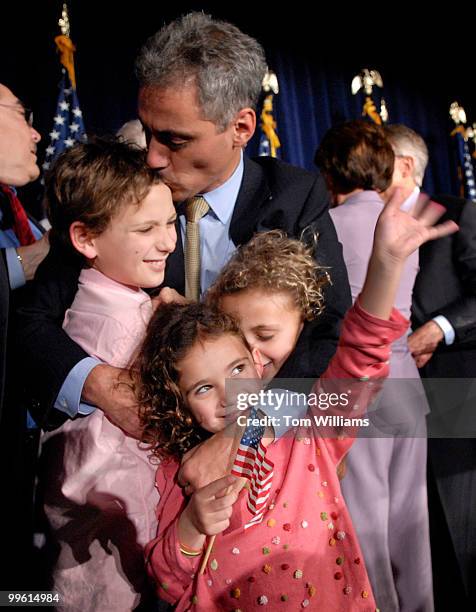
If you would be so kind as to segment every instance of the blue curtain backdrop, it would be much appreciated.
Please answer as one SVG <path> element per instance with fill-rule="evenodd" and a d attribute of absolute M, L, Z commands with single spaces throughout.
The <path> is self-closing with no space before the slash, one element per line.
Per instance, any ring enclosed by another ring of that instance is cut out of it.
<path fill-rule="evenodd" d="M 72 34 L 77 50 L 75 59 L 79 96 L 86 128 L 89 133 L 113 132 L 136 115 L 137 92 L 133 72 L 134 59 L 141 44 L 164 23 L 192 9 L 205 11 L 229 20 L 261 42 L 266 50 L 269 65 L 278 75 L 281 91 L 273 100 L 281 145 L 281 157 L 286 161 L 312 170 L 314 153 L 325 131 L 335 122 L 360 117 L 364 95 L 351 96 L 350 87 L 352 77 L 365 67 L 380 70 L 384 83 L 384 94 L 392 122 L 403 122 L 422 134 L 430 150 L 430 162 L 424 185 L 427 191 L 459 194 L 454 147 L 449 135 L 453 125 L 448 115 L 449 104 L 455 99 L 465 106 L 470 120 L 476 118 L 476 91 L 472 82 L 474 50 L 471 34 L 456 28 L 446 10 L 432 10 L 432 27 L 412 14 L 412 19 L 402 11 L 372 20 L 362 6 L 320 6 L 316 19 L 296 3 L 286 7 L 252 5 L 203 2 L 152 3 L 146 0 L 136 0 L 135 4 L 69 0 Z M 7 2 L 1 13 L 6 26 L 0 37 L 0 81 L 10 86 L 35 112 L 35 125 L 43 136 L 39 149 L 41 160 L 48 143 L 61 75 L 53 38 L 58 32 L 57 21 L 61 11 L 62 0 L 28 3 L 27 19 L 24 4 Z M 258 153 L 258 135 L 248 148 L 249 154 Z M 467 14 L 467 23 L 473 22 Z"/>
<path fill-rule="evenodd" d="M 364 95 L 361 91 L 356 95 L 352 95 L 350 87 L 352 78 L 360 69 L 352 70 L 334 66 L 326 70 L 297 55 L 274 51 L 269 54 L 269 64 L 278 76 L 280 91 L 274 99 L 274 113 L 281 145 L 280 156 L 285 161 L 311 170 L 315 168 L 313 161 L 315 152 L 325 132 L 335 123 L 361 117 Z M 416 81 L 406 82 L 394 67 L 387 74 L 383 66 L 371 65 L 366 67 L 379 69 L 384 82 L 384 89 L 374 88 L 374 99 L 379 103 L 383 92 L 389 113 L 389 123 L 403 123 L 418 132 L 425 140 L 430 151 L 430 159 L 423 186 L 428 193 L 459 193 L 459 184 L 457 180 L 454 144 L 449 134 L 453 126 L 448 113 L 450 100 L 446 91 L 438 93 Z M 257 137 L 249 146 L 248 154 L 257 155 Z"/>

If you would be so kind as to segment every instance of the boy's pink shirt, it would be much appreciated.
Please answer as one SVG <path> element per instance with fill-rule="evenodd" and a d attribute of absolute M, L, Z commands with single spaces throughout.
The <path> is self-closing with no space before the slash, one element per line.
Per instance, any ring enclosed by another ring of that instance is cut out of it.
<path fill-rule="evenodd" d="M 274 475 L 270 501 L 262 522 L 245 530 L 244 525 L 251 517 L 246 508 L 246 490 L 235 505 L 229 528 L 217 537 L 204 576 L 197 575 L 201 558 L 189 558 L 180 553 L 177 532 L 177 520 L 187 502 L 175 481 L 178 467 L 174 461 L 162 465 L 155 478 L 161 498 L 158 508 L 159 536 L 146 546 L 147 569 L 156 583 L 158 597 L 177 605 L 177 611 L 190 609 L 192 599 L 196 610 L 261 609 L 260 598 L 270 610 L 287 609 L 357 610 L 372 611 L 376 608 L 359 544 L 340 490 L 336 467 L 351 446 L 353 437 L 334 439 L 317 437 L 310 432 L 300 431 L 296 437 L 284 437 L 268 447 L 267 458 L 274 462 Z M 394 309 L 391 321 L 382 321 L 363 311 L 357 303 L 349 312 L 345 320 L 337 352 L 314 391 L 334 379 L 383 378 L 388 374 L 389 345 L 407 329 L 408 322 Z M 361 415 L 363 407 L 352 416 Z"/>
<path fill-rule="evenodd" d="M 145 331 L 153 311 L 151 299 L 143 290 L 130 288 L 109 278 L 92 267 L 81 271 L 76 295 L 71 307 L 67 310 L 62 328 L 90 355 L 117 367 L 127 367 L 134 353 L 145 335 Z"/>

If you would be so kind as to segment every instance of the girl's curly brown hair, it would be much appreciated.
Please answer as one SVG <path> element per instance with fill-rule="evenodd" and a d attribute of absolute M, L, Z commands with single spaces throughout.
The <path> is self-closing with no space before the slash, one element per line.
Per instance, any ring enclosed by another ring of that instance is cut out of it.
<path fill-rule="evenodd" d="M 209 432 L 201 428 L 185 404 L 178 385 L 180 375 L 177 369 L 177 365 L 197 342 L 230 334 L 237 336 L 248 346 L 236 321 L 230 316 L 203 304 L 194 303 L 185 305 L 171 304 L 160 306 L 153 316 L 148 326 L 145 339 L 132 366 L 135 392 L 139 403 L 141 420 L 144 426 L 142 441 L 147 444 L 154 455 L 162 459 L 173 457 L 180 459 L 183 454 L 210 436 Z"/>
<path fill-rule="evenodd" d="M 323 288 L 331 281 L 325 269 L 319 266 L 313 258 L 313 249 L 299 240 L 287 237 L 280 229 L 257 234 L 246 244 L 239 248 L 221 272 L 206 294 L 206 303 L 219 307 L 221 297 L 248 289 L 260 289 L 272 293 L 281 291 L 289 294 L 302 314 L 303 320 L 312 320 L 322 313 L 324 306 Z"/>

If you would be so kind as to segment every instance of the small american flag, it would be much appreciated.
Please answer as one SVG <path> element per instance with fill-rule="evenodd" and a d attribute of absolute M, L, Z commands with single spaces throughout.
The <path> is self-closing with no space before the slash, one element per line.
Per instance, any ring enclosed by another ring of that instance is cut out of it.
<path fill-rule="evenodd" d="M 250 485 L 247 506 L 253 517 L 245 526 L 245 529 L 257 523 L 261 522 L 272 485 L 274 463 L 266 459 L 266 448 L 261 441 L 265 430 L 263 425 L 255 426 L 251 424 L 251 419 L 257 418 L 257 412 L 254 408 L 250 414 L 248 424 L 243 433 L 231 472 L 235 476 L 248 478 Z"/>

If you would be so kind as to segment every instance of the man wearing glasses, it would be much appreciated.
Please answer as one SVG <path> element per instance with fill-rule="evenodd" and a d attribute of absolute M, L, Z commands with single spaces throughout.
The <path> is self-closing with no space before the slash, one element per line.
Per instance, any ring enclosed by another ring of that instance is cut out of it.
<path fill-rule="evenodd" d="M 47 254 L 49 247 L 47 236 L 27 215 L 16 195 L 15 188 L 23 186 L 39 177 L 36 153 L 36 147 L 42 136 L 32 127 L 32 112 L 24 108 L 22 104 L 6 86 L 0 84 L 0 245 L 8 273 L 9 287 L 14 290 L 33 278 L 39 264 Z"/>
<path fill-rule="evenodd" d="M 0 84 L 0 320 L 0 469 L 2 490 L 8 491 L 8 503 L 2 504 L 0 523 L 3 527 L 0 536 L 3 545 L 7 568 L 0 578 L 0 590 L 28 587 L 28 560 L 31 555 L 32 521 L 32 473 L 33 439 L 27 435 L 26 410 L 25 403 L 21 401 L 21 388 L 28 385 L 23 371 L 21 357 L 12 355 L 15 348 L 13 325 L 8 315 L 13 311 L 12 302 L 21 300 L 21 286 L 33 277 L 39 264 L 47 254 L 49 247 L 48 239 L 41 227 L 28 217 L 16 194 L 16 188 L 21 187 L 37 179 L 40 173 L 37 163 L 36 148 L 41 136 L 32 126 L 32 115 L 6 86 Z"/>

